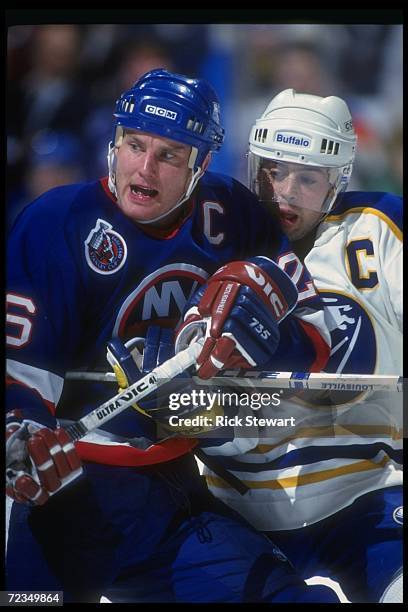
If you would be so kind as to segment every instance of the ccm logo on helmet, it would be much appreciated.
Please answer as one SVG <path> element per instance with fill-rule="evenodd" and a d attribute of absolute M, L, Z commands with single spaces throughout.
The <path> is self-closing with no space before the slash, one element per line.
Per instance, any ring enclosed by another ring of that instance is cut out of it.
<path fill-rule="evenodd" d="M 146 113 L 154 114 L 163 117 L 168 118 L 172 120 L 176 119 L 178 114 L 176 112 L 160 107 L 159 107 L 152 105 L 146 105 L 145 110 Z"/>
<path fill-rule="evenodd" d="M 300 137 L 296 135 L 290 134 L 281 133 L 277 133 L 276 138 L 276 142 L 282 142 L 280 143 L 295 145 L 295 146 L 310 147 L 311 142 L 310 139 L 306 138 L 302 136 Z"/>
<path fill-rule="evenodd" d="M 249 277 L 261 287 L 263 288 L 263 291 L 269 299 L 274 309 L 277 319 L 280 319 L 285 313 L 285 307 L 271 285 L 262 274 L 257 274 L 256 270 L 249 266 L 245 265 L 245 268 L 247 272 Z"/>

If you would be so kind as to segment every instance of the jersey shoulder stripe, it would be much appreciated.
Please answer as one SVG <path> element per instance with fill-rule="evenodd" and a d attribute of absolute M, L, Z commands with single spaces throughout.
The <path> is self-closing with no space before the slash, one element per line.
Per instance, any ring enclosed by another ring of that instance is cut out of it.
<path fill-rule="evenodd" d="M 334 222 L 339 221 L 350 214 L 371 214 L 375 215 L 385 222 L 398 239 L 402 240 L 403 225 L 402 222 L 402 197 L 393 194 L 378 192 L 347 192 L 342 196 L 338 205 L 333 209 L 333 213 L 327 216 L 325 222 Z"/>
<path fill-rule="evenodd" d="M 262 475 L 263 480 L 257 479 L 250 479 L 246 474 L 242 479 L 243 484 L 252 490 L 259 489 L 270 489 L 274 490 L 290 489 L 307 485 L 312 485 L 318 483 L 322 484 L 326 481 L 354 475 L 361 473 L 368 474 L 374 470 L 378 470 L 393 465 L 392 460 L 386 455 L 378 457 L 373 458 L 375 459 L 355 461 L 338 466 L 325 469 L 313 470 L 317 466 L 312 465 L 310 472 L 306 467 L 299 473 L 284 476 L 280 471 L 276 478 L 271 478 L 266 475 Z M 230 488 L 230 485 L 216 476 L 204 474 L 209 487 Z"/>

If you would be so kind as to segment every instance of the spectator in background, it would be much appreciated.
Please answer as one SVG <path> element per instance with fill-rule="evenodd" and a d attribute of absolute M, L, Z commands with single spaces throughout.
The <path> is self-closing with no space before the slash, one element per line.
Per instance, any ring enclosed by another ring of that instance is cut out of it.
<path fill-rule="evenodd" d="M 380 81 L 379 77 L 382 69 L 385 45 L 392 32 L 392 24 L 367 24 L 362 29 L 361 24 L 343 24 L 338 39 L 339 61 L 338 72 L 349 94 L 361 96 L 374 96 L 380 93 Z"/>
<path fill-rule="evenodd" d="M 51 130 L 42 130 L 37 133 L 31 142 L 30 151 L 27 157 L 28 164 L 25 174 L 25 179 L 20 190 L 14 190 L 9 199 L 8 209 L 7 227 L 9 231 L 17 216 L 25 207 L 29 203 L 45 192 L 54 187 L 80 181 L 84 178 L 82 169 L 81 154 L 82 154 L 80 141 L 70 132 L 59 132 Z"/>
<path fill-rule="evenodd" d="M 357 178 L 354 182 L 355 185 L 364 185 L 367 190 L 376 191 L 389 191 L 402 196 L 403 184 L 403 153 L 402 130 L 400 126 L 391 131 L 389 136 L 386 140 L 382 140 L 379 133 L 375 130 L 371 123 L 361 118 L 355 122 L 355 126 L 359 139 L 359 162 Z"/>
<path fill-rule="evenodd" d="M 402 129 L 397 127 L 392 134 L 387 144 L 390 173 L 390 186 L 389 190 L 393 189 L 397 193 L 402 195 L 403 187 L 403 136 Z"/>
<path fill-rule="evenodd" d="M 89 179 L 101 176 L 105 173 L 106 165 L 106 143 L 110 141 L 111 98 L 119 96 L 120 92 L 129 89 L 134 82 L 143 74 L 155 68 L 164 68 L 168 70 L 174 70 L 172 59 L 166 47 L 157 39 L 139 39 L 130 43 L 127 39 L 115 51 L 116 65 L 112 72 L 115 76 L 108 89 L 112 95 L 101 103 L 100 87 L 97 89 L 93 109 L 86 119 L 84 127 L 84 136 L 89 154 L 87 158 L 86 172 Z"/>
<path fill-rule="evenodd" d="M 316 45 L 308 42 L 298 42 L 296 43 L 286 43 L 281 45 L 276 49 L 272 66 L 272 71 L 269 78 L 269 84 L 274 90 L 279 91 L 289 88 L 293 88 L 297 91 L 306 91 L 311 92 L 315 95 L 325 96 L 335 88 L 334 78 L 325 65 L 324 58 Z"/>
<path fill-rule="evenodd" d="M 244 140 L 245 128 L 250 131 L 251 117 L 260 115 L 263 110 L 264 98 L 285 89 L 293 89 L 299 93 L 306 92 L 325 97 L 340 93 L 350 107 L 359 139 L 359 153 L 351 181 L 351 189 L 401 192 L 401 181 L 396 175 L 401 164 L 401 147 L 397 145 L 401 121 L 402 79 L 402 27 L 398 25 L 354 24 L 345 25 L 301 24 L 260 25 L 250 24 L 240 38 L 235 55 L 239 60 L 239 77 L 237 81 L 236 124 L 242 126 L 242 132 L 233 134 L 236 150 L 242 152 L 246 150 L 248 143 Z M 243 182 L 246 181 L 246 157 L 242 154 L 236 160 L 234 176 Z M 384 168 L 384 172 L 379 172 L 378 168 Z"/>
<path fill-rule="evenodd" d="M 25 166 L 24 149 L 22 141 L 23 137 L 22 106 L 22 98 L 20 84 L 30 68 L 28 57 L 28 50 L 33 30 L 33 26 L 11 27 L 8 32 L 7 43 L 7 87 L 6 110 L 7 148 L 7 162 L 6 189 L 8 194 L 19 188 Z"/>
<path fill-rule="evenodd" d="M 25 196 L 20 192 L 21 177 L 34 162 L 32 145 L 43 130 L 70 133 L 80 138 L 83 122 L 88 111 L 87 91 L 82 85 L 79 78 L 79 62 L 82 39 L 81 26 L 71 25 L 34 26 L 31 30 L 24 29 L 25 38 L 23 47 L 24 53 L 15 46 L 9 62 L 8 102 L 7 115 L 7 140 L 8 172 L 7 199 L 15 210 L 16 202 Z M 13 28 L 10 44 L 15 43 L 21 28 Z"/>
<path fill-rule="evenodd" d="M 326 96 L 339 89 L 334 75 L 328 70 L 318 46 L 308 41 L 304 42 L 300 40 L 293 43 L 276 41 L 272 37 L 268 48 L 265 39 L 259 49 L 260 55 L 260 72 L 258 72 L 257 63 L 258 56 L 255 54 L 252 58 L 252 64 L 246 67 L 254 77 L 254 86 L 249 89 L 254 94 L 250 97 L 242 95 L 241 104 L 237 110 L 238 114 L 237 124 L 243 127 L 238 131 L 233 135 L 239 151 L 245 151 L 247 147 L 245 134 L 249 133 L 253 117 L 261 114 L 264 108 L 265 95 L 273 95 L 279 91 L 290 88 L 298 92 L 307 91 L 315 95 Z M 242 155 L 237 161 L 236 176 L 239 181 L 246 182 L 247 166 L 246 158 Z"/>
<path fill-rule="evenodd" d="M 118 84 L 120 91 L 131 87 L 136 80 L 145 73 L 153 69 L 162 66 L 169 70 L 173 63 L 170 54 L 165 45 L 156 39 L 139 40 L 138 42 L 128 43 L 122 46 L 119 57 Z"/>
<path fill-rule="evenodd" d="M 78 130 L 87 110 L 84 98 L 84 90 L 77 81 L 78 62 L 80 53 L 81 35 L 79 28 L 74 25 L 49 25 L 36 28 L 33 34 L 31 54 L 32 66 L 21 85 L 25 113 L 23 117 L 25 134 L 31 136 L 41 129 Z"/>
<path fill-rule="evenodd" d="M 80 181 L 81 179 L 81 153 L 80 144 L 77 138 L 70 133 L 50 131 L 47 130 L 37 134 L 32 143 L 32 148 L 33 152 L 30 165 L 27 176 L 27 186 L 31 200 L 39 196 L 50 189 L 54 187 Z"/>
<path fill-rule="evenodd" d="M 133 78 L 149 69 L 159 67 L 214 79 L 210 73 L 201 74 L 205 61 L 213 53 L 216 39 L 230 58 L 231 74 L 236 86 L 227 86 L 223 101 L 232 125 L 240 125 L 239 134 L 227 129 L 234 146 L 229 172 L 246 183 L 246 164 L 243 152 L 248 148 L 243 135 L 249 132 L 252 118 L 262 113 L 265 97 L 287 87 L 324 96 L 339 93 L 347 101 L 356 120 L 361 148 L 351 184 L 352 189 L 372 189 L 399 190 L 380 180 L 373 188 L 370 170 L 373 144 L 376 159 L 385 160 L 388 155 L 388 143 L 399 128 L 402 112 L 402 26 L 395 24 L 231 24 L 222 28 L 222 35 L 214 36 L 219 24 L 111 24 L 15 26 L 8 30 L 7 139 L 7 198 L 20 185 L 30 151 L 30 142 L 36 131 L 42 129 L 70 131 L 81 140 L 83 149 L 91 148 L 93 155 L 87 156 L 83 169 L 89 180 L 104 173 L 106 127 L 111 100 L 130 85 L 125 76 L 131 72 Z M 371 135 L 365 148 L 365 133 Z M 217 74 L 217 62 L 210 67 Z M 223 155 L 230 145 L 227 140 Z"/>

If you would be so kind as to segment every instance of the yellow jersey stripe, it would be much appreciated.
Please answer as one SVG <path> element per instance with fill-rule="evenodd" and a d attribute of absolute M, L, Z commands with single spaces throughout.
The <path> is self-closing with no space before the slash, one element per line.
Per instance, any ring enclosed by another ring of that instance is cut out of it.
<path fill-rule="evenodd" d="M 354 464 L 332 469 L 289 477 L 272 480 L 257 481 L 241 480 L 249 489 L 271 489 L 273 490 L 291 488 L 320 482 L 341 476 L 383 468 L 391 460 L 387 457 L 385 457 L 378 463 L 368 460 L 364 460 Z M 222 479 L 215 476 L 206 475 L 206 479 L 208 486 L 212 486 L 218 488 L 228 489 L 233 488 Z"/>
<path fill-rule="evenodd" d="M 360 213 L 367 214 L 372 214 L 377 216 L 388 225 L 391 230 L 400 241 L 402 241 L 403 236 L 402 232 L 396 224 L 386 215 L 383 212 L 371 207 L 366 207 L 356 207 L 349 210 L 341 214 L 337 215 L 330 215 L 325 218 L 324 222 L 338 221 L 342 220 L 346 216 L 350 214 L 356 214 Z"/>

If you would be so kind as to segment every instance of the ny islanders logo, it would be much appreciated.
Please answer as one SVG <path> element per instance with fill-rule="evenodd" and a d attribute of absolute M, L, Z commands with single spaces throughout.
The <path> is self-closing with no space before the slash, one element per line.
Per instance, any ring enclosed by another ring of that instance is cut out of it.
<path fill-rule="evenodd" d="M 325 307 L 326 319 L 331 336 L 331 351 L 329 361 L 325 368 L 328 372 L 371 374 L 375 371 L 377 352 L 375 332 L 370 316 L 361 304 L 350 295 L 336 291 L 319 291 Z"/>
<path fill-rule="evenodd" d="M 205 282 L 209 275 L 206 271 L 194 265 L 183 263 L 173 263 L 165 266 L 147 275 L 128 296 L 123 303 L 116 319 L 112 336 L 118 336 L 126 340 L 135 336 L 144 337 L 149 326 L 154 324 L 175 329 L 181 318 L 182 313 L 187 302 L 194 294 L 197 289 Z"/>
<path fill-rule="evenodd" d="M 112 229 L 112 225 L 101 219 L 98 219 L 96 225 L 89 234 L 85 242 L 85 254 L 87 262 L 91 269 L 100 274 L 106 275 L 115 273 L 124 265 L 127 255 L 127 247 L 123 237 Z"/>

